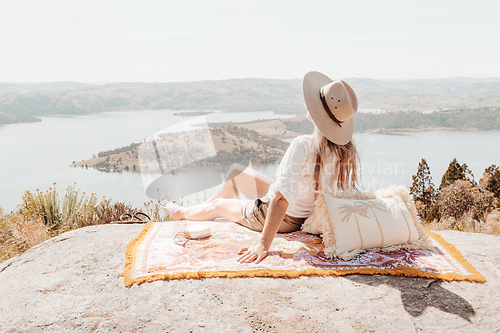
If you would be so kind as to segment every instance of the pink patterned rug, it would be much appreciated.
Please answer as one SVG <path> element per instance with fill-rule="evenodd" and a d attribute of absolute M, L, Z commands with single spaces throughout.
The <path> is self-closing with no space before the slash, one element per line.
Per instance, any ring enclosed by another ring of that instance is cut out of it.
<path fill-rule="evenodd" d="M 296 277 L 302 275 L 384 274 L 423 277 L 448 280 L 463 280 L 485 282 L 484 277 L 471 266 L 452 245 L 447 243 L 438 235 L 428 231 L 435 246 L 427 250 L 415 250 L 411 251 L 401 250 L 391 253 L 367 252 L 347 261 L 341 260 L 330 260 L 325 257 L 322 251 L 324 247 L 320 237 L 301 232 L 278 234 L 273 242 L 268 257 L 258 264 L 251 263 L 241 264 L 236 261 L 238 250 L 253 243 L 259 233 L 225 220 L 213 222 L 176 221 L 172 222 L 150 222 L 136 239 L 127 246 L 124 280 L 126 285 L 166 279 L 215 277 L 251 277 L 255 276 L 278 277 Z M 211 227 L 212 234 L 209 238 L 189 241 L 184 247 L 174 243 L 174 236 L 189 224 L 206 224 Z"/>

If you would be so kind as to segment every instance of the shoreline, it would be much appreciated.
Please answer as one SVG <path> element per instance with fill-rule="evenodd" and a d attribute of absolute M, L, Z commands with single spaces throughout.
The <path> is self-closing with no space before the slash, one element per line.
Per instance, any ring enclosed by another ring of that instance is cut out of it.
<path fill-rule="evenodd" d="M 167 168 L 169 170 L 188 167 L 211 166 L 227 166 L 246 158 L 253 160 L 257 164 L 266 164 L 278 161 L 284 153 L 283 151 L 273 153 L 270 160 L 268 150 L 273 150 L 273 145 L 276 146 L 276 140 L 283 141 L 305 134 L 310 135 L 313 129 L 312 125 L 305 115 L 290 117 L 292 118 L 248 121 L 242 122 L 228 122 L 210 123 L 209 127 L 211 131 L 213 143 L 217 149 L 217 156 L 197 160 L 188 164 L 172 165 Z M 105 172 L 120 172 L 124 171 L 131 172 L 162 173 L 157 163 L 150 164 L 149 170 L 141 170 L 137 150 L 140 143 L 132 143 L 131 145 L 114 149 L 106 152 L 100 152 L 97 157 L 72 163 L 69 167 L 86 169 L 90 168 Z M 374 134 L 400 136 L 408 135 L 412 133 L 439 131 L 479 132 L 484 131 L 476 129 L 460 130 L 451 127 L 430 127 L 394 129 L 381 129 L 353 132 L 361 134 Z M 260 136 L 258 144 L 250 139 L 241 140 L 236 133 L 224 132 L 229 128 L 253 132 Z M 182 141 L 191 135 L 187 135 L 182 139 L 177 138 L 162 148 L 167 149 L 174 146 L 183 146 L 186 152 L 195 149 Z M 219 134 L 213 134 L 214 130 Z M 274 140 L 271 144 L 268 140 Z M 489 132 L 497 130 L 489 130 Z"/>
<path fill-rule="evenodd" d="M 69 114 L 65 113 L 56 113 L 29 115 L 18 115 L 0 112 L 0 126 L 15 124 L 24 124 L 36 122 L 41 122 L 43 117 L 74 117 L 105 113 L 118 112 L 167 111 L 178 111 L 173 115 L 183 117 L 192 117 L 217 113 L 236 113 L 257 112 L 255 111 L 215 110 L 186 110 L 164 109 L 129 109 L 127 110 L 118 110 L 100 111 L 88 113 Z M 251 121 L 237 122 L 225 122 L 209 123 L 209 127 L 233 126 L 237 126 L 254 130 L 264 135 L 283 138 L 291 138 L 301 134 L 309 134 L 308 132 L 298 131 L 282 128 L 281 124 L 288 121 L 297 122 L 302 121 L 306 119 L 304 113 L 299 114 L 292 112 L 288 112 L 281 110 L 266 110 L 278 115 L 289 115 L 289 118 L 271 119 L 260 119 Z M 363 131 L 355 128 L 354 133 L 365 133 L 368 131 L 375 131 L 379 133 L 398 132 L 420 132 L 446 130 L 455 131 L 474 132 L 489 131 L 500 131 L 500 128 L 493 128 L 483 129 L 475 127 L 463 128 L 436 126 L 430 126 L 426 124 L 422 127 L 390 128 L 374 128 Z M 431 115 L 434 113 L 444 114 L 448 112 L 473 111 L 484 107 L 476 107 L 478 108 L 453 109 L 430 113 L 426 113 L 421 111 L 400 111 L 404 114 L 412 113 L 424 115 Z M 360 116 L 370 115 L 375 117 L 398 113 L 392 111 L 381 113 L 367 113 L 359 112 Z M 268 128 L 262 128 L 262 124 L 267 125 L 269 128 L 271 124 L 282 129 L 273 131 Z M 358 120 L 357 124 L 361 126 L 368 126 L 363 124 Z M 6 123 L 1 123 L 2 117 L 6 119 Z M 495 107 L 485 107 L 491 109 L 492 112 Z M 496 109 L 497 113 L 500 109 Z M 251 124 L 258 124 L 253 126 Z"/>

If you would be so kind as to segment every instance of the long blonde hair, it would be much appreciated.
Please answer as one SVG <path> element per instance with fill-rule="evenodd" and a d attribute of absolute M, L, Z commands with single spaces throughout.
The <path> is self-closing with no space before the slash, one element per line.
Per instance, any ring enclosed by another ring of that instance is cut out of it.
<path fill-rule="evenodd" d="M 308 157 L 306 164 L 313 176 L 313 191 L 325 190 L 322 186 L 328 186 L 332 190 L 353 190 L 357 189 L 358 180 L 357 167 L 357 161 L 359 157 L 355 146 L 352 140 L 348 143 L 344 145 L 339 145 L 332 142 L 325 137 L 315 126 L 313 137 L 310 141 Z M 329 175 L 330 179 L 322 178 L 328 166 L 331 171 Z"/>

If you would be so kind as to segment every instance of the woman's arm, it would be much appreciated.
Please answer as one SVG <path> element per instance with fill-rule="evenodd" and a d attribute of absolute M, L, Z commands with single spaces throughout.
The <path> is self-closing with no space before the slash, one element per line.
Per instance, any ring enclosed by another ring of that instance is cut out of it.
<path fill-rule="evenodd" d="M 244 263 L 248 263 L 254 261 L 258 263 L 264 259 L 281 224 L 285 215 L 288 205 L 288 203 L 278 190 L 274 199 L 270 203 L 264 227 L 258 241 L 248 248 L 243 248 L 237 253 L 241 255 L 238 259 L 239 262 Z"/>

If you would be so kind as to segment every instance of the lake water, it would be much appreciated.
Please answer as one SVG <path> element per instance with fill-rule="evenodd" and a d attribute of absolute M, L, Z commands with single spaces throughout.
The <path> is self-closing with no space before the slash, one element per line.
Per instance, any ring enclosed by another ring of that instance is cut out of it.
<path fill-rule="evenodd" d="M 77 182 L 77 187 L 88 193 L 97 193 L 99 197 L 105 196 L 116 201 L 126 201 L 138 206 L 150 200 L 146 195 L 140 174 L 131 172 L 111 173 L 100 172 L 93 169 L 76 169 L 68 167 L 72 162 L 91 158 L 93 154 L 138 142 L 169 126 L 187 119 L 173 114 L 180 111 L 162 110 L 158 111 L 139 111 L 113 112 L 81 116 L 58 116 L 42 117 L 42 122 L 0 126 L 0 207 L 9 212 L 21 203 L 23 191 L 39 189 L 46 190 L 55 183 L 61 194 L 67 186 Z M 500 165 L 500 132 L 431 131 L 385 135 L 381 134 L 355 134 L 362 165 L 364 189 L 374 189 L 393 184 L 411 185 L 411 175 L 415 174 L 420 160 L 426 157 L 435 184 L 439 185 L 441 177 L 452 159 L 457 158 L 460 163 L 467 163 L 478 181 L 486 167 L 492 164 Z M 269 112 L 229 113 L 216 112 L 207 116 L 208 122 L 245 121 L 286 117 Z M 202 173 L 215 178 L 220 169 L 216 167 L 200 167 L 177 173 L 176 177 L 188 182 L 193 173 Z M 254 165 L 255 170 L 274 177 L 277 165 Z M 193 195 L 190 200 L 196 201 Z"/>
<path fill-rule="evenodd" d="M 22 195 L 26 190 L 47 189 L 56 181 L 59 192 L 63 192 L 66 187 L 76 182 L 78 187 L 89 194 L 93 192 L 118 201 L 124 200 L 140 206 L 149 200 L 145 194 L 140 174 L 131 172 L 113 173 L 105 173 L 90 169 L 76 169 L 68 167 L 73 161 L 86 160 L 99 152 L 129 145 L 133 142 L 139 142 L 159 131 L 180 122 L 186 121 L 189 117 L 173 115 L 180 111 L 164 110 L 153 111 L 121 111 L 79 116 L 53 116 L 41 117 L 42 122 L 14 124 L 0 126 L 0 206 L 5 210 L 11 210 L 22 201 Z M 206 116 L 208 122 L 218 122 L 231 121 L 236 122 L 266 119 L 286 118 L 291 116 L 275 114 L 271 112 L 259 112 L 229 113 L 217 111 Z"/>

